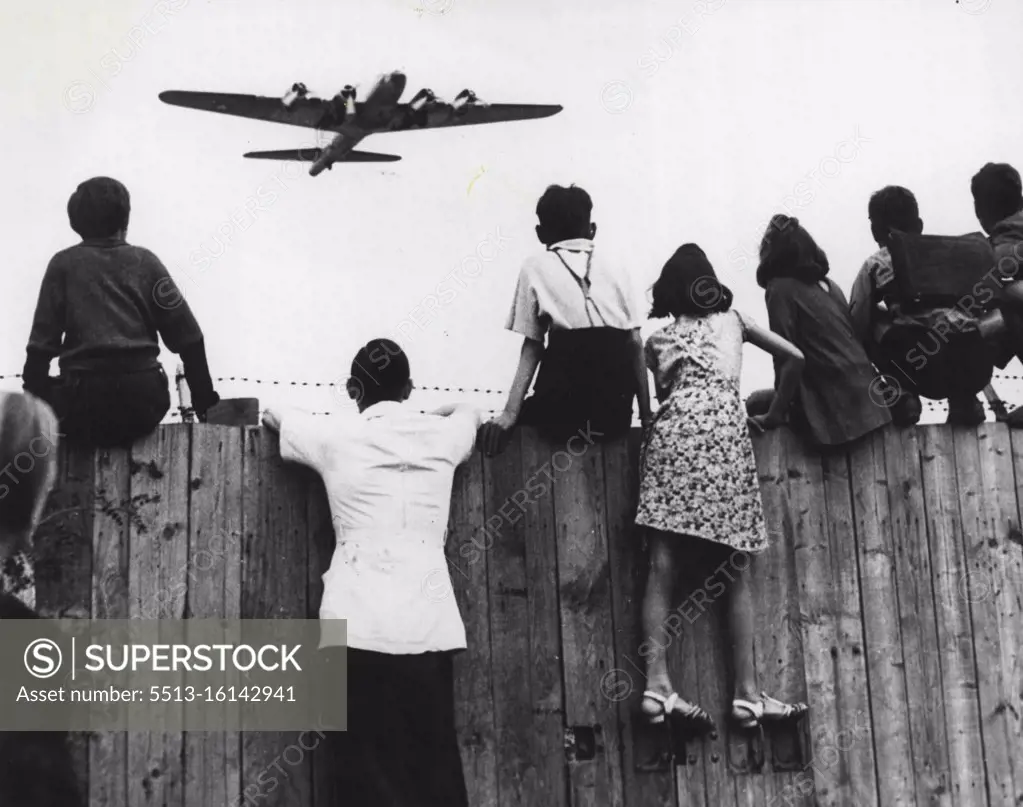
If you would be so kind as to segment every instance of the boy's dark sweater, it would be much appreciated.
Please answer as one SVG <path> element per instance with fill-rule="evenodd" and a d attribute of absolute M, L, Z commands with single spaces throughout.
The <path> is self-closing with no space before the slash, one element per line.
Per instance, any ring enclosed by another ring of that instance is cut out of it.
<path fill-rule="evenodd" d="M 77 372 L 113 373 L 142 371 L 159 367 L 159 336 L 171 351 L 182 356 L 195 404 L 215 398 L 206 362 L 202 331 L 166 268 L 151 251 L 116 238 L 89 239 L 54 255 L 43 278 L 27 350 L 28 354 L 24 376 L 26 390 L 45 384 L 50 360 L 58 355 L 61 374 Z"/>

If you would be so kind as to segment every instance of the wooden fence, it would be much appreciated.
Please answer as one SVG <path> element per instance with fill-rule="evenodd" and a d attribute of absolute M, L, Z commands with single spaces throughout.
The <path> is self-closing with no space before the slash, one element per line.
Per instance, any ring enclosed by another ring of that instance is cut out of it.
<path fill-rule="evenodd" d="M 1019 530 L 1023 435 L 987 424 L 974 431 L 938 426 L 882 433 L 842 455 L 810 456 L 783 431 L 758 439 L 756 448 L 773 547 L 753 565 L 759 686 L 782 697 L 807 700 L 813 710 L 804 731 L 781 730 L 751 737 L 724 730 L 716 738 L 690 742 L 667 761 L 654 737 L 634 720 L 642 687 L 641 597 L 645 570 L 642 542 L 630 527 L 636 486 L 636 435 L 618 444 L 551 446 L 525 431 L 494 461 L 475 455 L 456 477 L 449 541 L 450 570 L 470 643 L 457 665 L 457 704 L 466 776 L 473 807 L 840 805 L 998 805 L 1023 805 L 1023 539 Z M 279 462 L 276 439 L 259 428 L 167 425 L 129 451 L 62 455 L 60 481 L 37 539 L 35 600 L 42 614 L 81 617 L 315 617 L 334 537 L 322 485 L 311 471 Z M 94 807 L 273 805 L 331 805 L 331 770 L 317 763 L 316 735 L 253 733 L 76 735 L 75 755 Z M 720 603 L 709 594 L 711 573 L 692 559 L 677 610 L 655 641 L 667 642 L 671 668 L 680 691 L 702 703 L 722 726 L 730 701 Z"/>

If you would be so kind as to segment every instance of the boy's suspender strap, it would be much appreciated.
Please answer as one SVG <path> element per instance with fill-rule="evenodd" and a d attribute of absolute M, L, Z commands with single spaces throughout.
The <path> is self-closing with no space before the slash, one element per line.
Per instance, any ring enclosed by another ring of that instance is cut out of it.
<path fill-rule="evenodd" d="M 587 260 L 585 274 L 581 280 L 567 263 L 557 248 L 552 250 L 565 268 L 577 283 L 584 297 L 584 308 L 591 326 L 595 325 L 590 310 L 591 304 L 605 327 L 607 326 L 607 322 L 601 313 L 590 293 L 591 283 L 589 277 L 591 268 L 592 256 L 592 251 L 587 253 Z"/>

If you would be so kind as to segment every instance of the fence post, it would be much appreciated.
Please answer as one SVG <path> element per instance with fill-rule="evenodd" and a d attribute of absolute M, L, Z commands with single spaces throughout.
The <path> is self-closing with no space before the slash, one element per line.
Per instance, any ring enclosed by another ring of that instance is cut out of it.
<path fill-rule="evenodd" d="M 194 422 L 194 412 L 192 405 L 190 392 L 185 375 L 183 363 L 178 362 L 175 374 L 175 381 L 179 402 L 179 411 L 181 416 L 182 422 L 189 423 Z"/>

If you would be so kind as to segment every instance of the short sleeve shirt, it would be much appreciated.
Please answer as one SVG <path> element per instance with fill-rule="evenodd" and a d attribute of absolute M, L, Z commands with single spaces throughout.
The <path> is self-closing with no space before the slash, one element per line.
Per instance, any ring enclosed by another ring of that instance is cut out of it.
<path fill-rule="evenodd" d="M 280 425 L 281 458 L 310 466 L 323 477 L 338 543 L 325 579 L 320 620 L 347 619 L 347 645 L 358 649 L 397 654 L 465 649 L 465 632 L 453 594 L 444 551 L 455 468 L 470 456 L 481 420 L 480 411 L 466 406 L 445 417 L 415 412 L 396 402 L 383 402 L 367 408 L 361 415 L 342 415 L 329 419 L 299 414 L 286 414 Z M 325 627 L 320 646 L 339 643 L 330 640 Z"/>
<path fill-rule="evenodd" d="M 637 296 L 623 268 L 595 250 L 593 242 L 587 239 L 574 239 L 552 245 L 548 250 L 526 260 L 520 272 L 512 306 L 506 322 L 507 329 L 537 341 L 543 341 L 550 329 L 580 329 L 592 327 L 608 327 L 629 330 L 640 327 L 642 323 Z"/>

